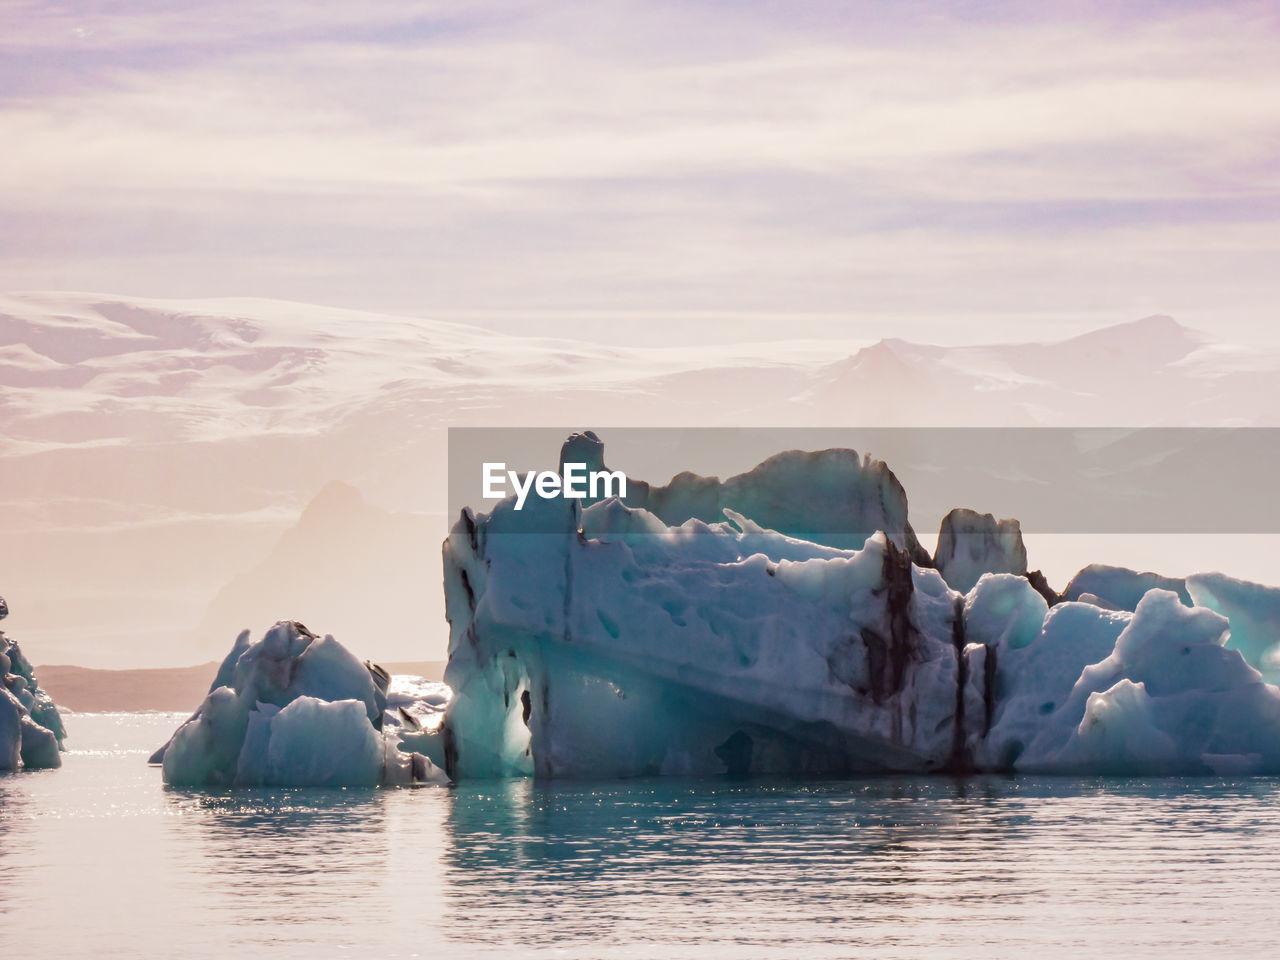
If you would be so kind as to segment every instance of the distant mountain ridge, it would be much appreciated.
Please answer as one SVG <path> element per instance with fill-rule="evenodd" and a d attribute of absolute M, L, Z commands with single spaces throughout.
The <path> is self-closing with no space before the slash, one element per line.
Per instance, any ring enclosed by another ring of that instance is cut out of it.
<path fill-rule="evenodd" d="M 361 651 L 370 646 L 369 639 L 408 630 L 429 633 L 423 611 L 435 608 L 435 596 L 429 596 L 438 567 L 438 528 L 428 517 L 406 513 L 394 514 L 369 505 L 354 487 L 336 480 L 325 486 L 303 510 L 296 525 L 284 531 L 274 548 L 251 567 L 224 585 L 204 612 L 197 632 L 203 637 L 224 637 L 228 650 L 237 633 L 246 626 L 254 630 L 285 617 L 315 625 L 316 631 L 332 633 Z"/>
<path fill-rule="evenodd" d="M 0 296 L 0 459 L 5 479 L 0 519 L 9 547 L 0 563 L 14 631 L 39 659 L 115 666 L 124 650 L 136 662 L 177 665 L 219 656 L 240 626 L 265 630 L 267 617 L 320 615 L 317 631 L 352 622 L 333 593 L 346 581 L 347 609 L 379 612 L 369 655 L 404 660 L 435 657 L 443 650 L 438 543 L 446 530 L 446 429 L 451 426 L 732 426 L 1273 425 L 1280 416 L 1280 353 L 1217 342 L 1164 316 L 1150 317 L 1059 341 L 948 347 L 890 338 L 874 343 L 795 341 L 702 348 L 604 346 L 583 341 L 503 334 L 459 324 L 249 298 L 184 301 L 57 293 Z M 345 551 L 325 548 L 361 525 L 367 544 Z M 335 480 L 360 491 L 352 500 L 328 487 Z M 349 532 L 319 536 L 328 521 Z M 301 512 L 324 490 L 313 517 Z"/>

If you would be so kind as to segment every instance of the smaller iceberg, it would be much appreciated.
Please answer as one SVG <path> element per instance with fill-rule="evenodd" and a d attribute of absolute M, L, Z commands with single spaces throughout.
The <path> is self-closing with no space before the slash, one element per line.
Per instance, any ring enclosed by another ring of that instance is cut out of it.
<path fill-rule="evenodd" d="M 353 786 L 447 784 L 450 778 L 427 755 L 403 747 L 408 739 L 425 742 L 439 721 L 448 698 L 447 687 L 416 678 L 393 677 L 377 665 L 359 659 L 331 636 L 319 637 L 297 621 L 278 621 L 258 642 L 250 643 L 248 630 L 241 633 L 217 672 L 209 693 L 195 713 L 151 759 L 162 766 L 165 783 L 177 786 Z"/>
<path fill-rule="evenodd" d="M 60 766 L 65 730 L 57 708 L 51 698 L 40 688 L 31 665 L 22 653 L 17 643 L 0 632 L 0 772 L 13 771 L 20 769 L 56 768 Z M 7 615 L 8 610 L 4 600 L 0 597 L 0 619 Z"/>

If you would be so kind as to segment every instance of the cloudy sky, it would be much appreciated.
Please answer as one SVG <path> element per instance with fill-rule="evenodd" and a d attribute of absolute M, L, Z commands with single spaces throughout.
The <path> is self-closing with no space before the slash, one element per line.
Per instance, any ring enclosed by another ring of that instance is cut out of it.
<path fill-rule="evenodd" d="M 188 636 L 219 592 L 271 551 L 293 518 L 330 479 L 352 481 L 377 508 L 421 511 L 442 458 L 445 423 L 569 422 L 581 411 L 595 418 L 573 426 L 720 418 L 735 424 L 790 411 L 774 366 L 797 349 L 816 364 L 839 360 L 884 336 L 939 343 L 1052 340 L 1162 312 L 1218 341 L 1280 343 L 1280 7 L 1276 3 L 0 0 L 0 577 L 15 614 L 6 622 L 41 661 L 176 663 L 209 657 L 173 638 Z M 1163 323 L 1127 329 L 1123 358 L 1063 380 L 1060 394 L 1121 398 L 1097 408 L 1131 424 L 1137 395 L 1165 422 L 1263 422 L 1276 355 L 1250 350 L 1213 354 L 1215 378 L 1181 365 L 1163 405 L 1134 367 L 1161 364 L 1146 340 L 1179 340 Z M 197 308 L 170 299 L 255 296 L 633 345 L 669 345 L 688 376 L 621 391 L 627 356 L 645 351 L 537 345 L 459 328 L 236 300 Z M 894 353 L 880 382 L 859 365 L 850 395 L 834 392 L 822 412 L 834 417 L 882 417 L 883 396 L 955 388 L 975 403 L 996 395 L 898 375 Z M 393 658 L 444 640 L 438 610 L 416 611 Z M 1012 390 L 1044 379 L 1006 363 L 982 368 Z M 715 349 L 720 342 L 815 338 L 814 343 Z M 566 376 L 595 376 L 595 395 L 566 393 Z M 929 409 L 962 420 L 965 404 L 944 401 Z M 245 317 L 258 318 L 265 338 L 241 337 Z M 729 395 L 737 421 L 709 409 Z"/>
<path fill-rule="evenodd" d="M 687 338 L 904 335 L 951 342 L 1063 334 L 1160 311 L 1224 336 L 1270 339 L 1280 251 L 1280 20 L 1275 3 L 844 3 L 482 2 L 425 4 L 315 0 L 261 4 L 196 0 L 72 0 L 59 4 L 2 0 L 0 29 L 0 290 L 87 290 L 146 296 L 262 296 L 381 310 L 633 342 L 672 332 Z"/>

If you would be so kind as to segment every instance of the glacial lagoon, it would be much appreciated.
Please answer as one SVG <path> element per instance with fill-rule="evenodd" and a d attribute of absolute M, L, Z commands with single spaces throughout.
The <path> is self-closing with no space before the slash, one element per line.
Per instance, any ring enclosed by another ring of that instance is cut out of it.
<path fill-rule="evenodd" d="M 71 714 L 64 768 L 0 776 L 0 922 L 26 954 L 108 957 L 488 957 L 1048 957 L 1068 954 L 1136 957 L 1273 956 L 1280 926 L 1272 899 L 1280 863 L 1280 779 L 1176 778 L 886 777 L 854 780 L 710 779 L 538 784 L 528 780 L 470 781 L 451 788 L 167 790 L 145 757 L 184 717 L 171 714 Z"/>

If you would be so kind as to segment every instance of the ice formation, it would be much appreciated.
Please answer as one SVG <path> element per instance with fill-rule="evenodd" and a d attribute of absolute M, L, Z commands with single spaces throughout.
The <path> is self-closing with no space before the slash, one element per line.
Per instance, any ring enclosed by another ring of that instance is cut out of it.
<path fill-rule="evenodd" d="M 715 524 L 731 513 L 748 517 L 755 526 L 814 543 L 845 548 L 860 548 L 875 532 L 882 532 L 900 549 L 906 550 L 914 561 L 928 565 L 929 559 L 909 522 L 906 492 L 886 464 L 845 449 L 831 449 L 815 452 L 786 451 L 770 457 L 748 472 L 722 481 L 684 471 L 662 487 L 630 478 L 624 505 L 646 511 L 667 525 L 678 526 L 691 519 Z M 605 470 L 602 442 L 593 432 L 572 435 L 561 450 L 560 463 L 584 463 L 588 471 Z M 583 505 L 599 502 L 584 498 Z"/>
<path fill-rule="evenodd" d="M 1192 602 L 1184 580 L 1147 572 L 1138 572 L 1124 568 L 1100 564 L 1091 564 L 1080 571 L 1072 578 L 1063 592 L 1063 599 L 1074 601 L 1078 600 L 1111 609 L 1133 612 L 1147 592 L 1156 588 L 1175 592 L 1186 606 L 1191 606 Z"/>
<path fill-rule="evenodd" d="M 1194 604 L 1217 612 L 1227 617 L 1231 626 L 1227 646 L 1240 652 L 1250 666 L 1258 670 L 1268 682 L 1280 681 L 1280 590 L 1231 578 L 1218 573 L 1203 573 L 1190 576 L 1185 581 L 1187 594 Z"/>
<path fill-rule="evenodd" d="M 362 786 L 449 782 L 443 771 L 424 754 L 401 750 L 403 736 L 428 733 L 448 696 L 439 685 L 412 678 L 393 678 L 377 665 L 361 661 L 331 636 L 319 637 L 297 621 L 279 621 L 258 641 L 250 644 L 248 630 L 241 633 L 219 669 L 206 699 L 151 760 L 162 764 L 165 783 L 184 786 Z"/>
<path fill-rule="evenodd" d="M 991 514 L 980 514 L 960 507 L 949 512 L 943 519 L 932 564 L 952 589 L 965 593 L 972 589 L 984 573 L 1010 573 L 1022 576 L 1027 574 L 1027 556 L 1018 521 L 1011 519 L 996 520 Z"/>
<path fill-rule="evenodd" d="M 0 632 L 0 747 L 0 772 L 41 768 L 55 768 L 60 766 L 65 730 L 59 713 L 51 698 L 40 688 L 31 665 L 23 655 L 17 643 Z M 3 599 L 0 599 L 0 610 L 7 614 Z"/>
<path fill-rule="evenodd" d="M 446 681 L 455 691 L 438 734 L 422 733 L 412 749 L 431 754 L 456 778 L 526 775 L 577 778 L 680 774 L 806 773 L 835 774 L 883 771 L 996 771 L 1190 773 L 1280 772 L 1280 692 L 1258 672 L 1279 667 L 1280 592 L 1208 574 L 1184 582 L 1113 568 L 1087 567 L 1062 598 L 1027 567 L 1018 527 L 967 511 L 950 514 L 935 567 L 909 532 L 905 495 L 886 465 L 843 451 L 783 454 L 728 482 L 683 475 L 664 488 L 632 484 L 626 501 L 498 503 L 488 515 L 465 510 L 444 545 L 446 603 L 451 631 Z M 604 462 L 600 441 L 590 434 L 571 437 L 560 460 Z M 868 519 L 882 531 L 861 535 Z"/>

